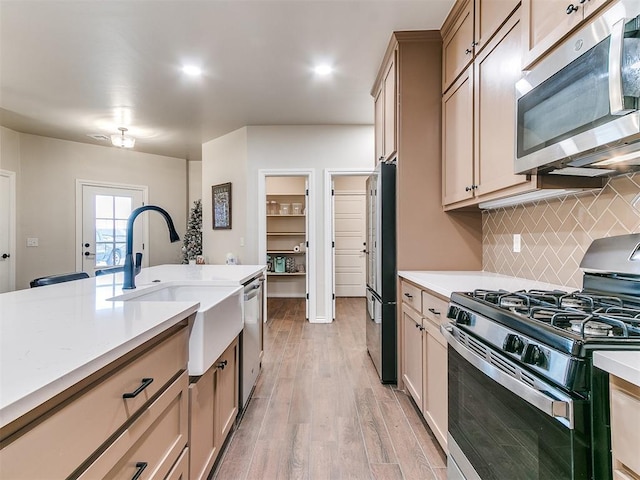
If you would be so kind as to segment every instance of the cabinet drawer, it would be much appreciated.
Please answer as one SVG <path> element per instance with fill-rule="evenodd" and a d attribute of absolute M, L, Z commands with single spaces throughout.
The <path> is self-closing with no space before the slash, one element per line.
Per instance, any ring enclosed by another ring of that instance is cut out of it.
<path fill-rule="evenodd" d="M 79 478 L 84 480 L 100 478 L 104 479 L 131 478 L 142 470 L 139 479 L 161 479 L 165 478 L 187 444 L 188 430 L 188 375 L 185 371 L 165 392 L 148 407 L 146 411 L 109 446 L 82 474 Z"/>
<path fill-rule="evenodd" d="M 448 308 L 448 303 L 445 301 L 435 296 L 423 291 L 422 294 L 422 314 L 428 319 L 439 326 L 440 324 L 444 322 Z"/>
<path fill-rule="evenodd" d="M 412 307 L 418 312 L 420 312 L 422 308 L 422 303 L 421 290 L 417 287 L 409 283 L 402 281 L 401 284 L 401 298 L 403 303 Z"/>
<path fill-rule="evenodd" d="M 165 480 L 189 480 L 188 470 L 189 464 L 189 449 L 187 446 L 183 451 L 178 460 L 173 467 L 169 473 L 165 478 Z"/>
<path fill-rule="evenodd" d="M 145 404 L 182 370 L 186 369 L 188 354 L 188 329 L 184 328 L 178 332 L 116 371 L 107 375 L 45 416 L 43 420 L 0 450 L 0 476 L 4 478 L 21 479 L 48 478 L 65 478 L 75 470 L 111 436 L 129 420 L 138 413 Z M 141 387 L 143 378 L 153 378 L 152 382 L 134 398 L 123 398 L 123 394 L 132 392 Z"/>
<path fill-rule="evenodd" d="M 611 376 L 612 380 L 611 391 L 611 406 L 610 410 L 611 418 L 611 434 L 614 469 L 623 472 L 630 470 L 640 476 L 640 457 L 638 453 L 638 445 L 640 445 L 640 415 L 636 414 L 640 411 L 640 388 L 625 381 Z M 634 478 L 630 474 L 628 478 Z"/>

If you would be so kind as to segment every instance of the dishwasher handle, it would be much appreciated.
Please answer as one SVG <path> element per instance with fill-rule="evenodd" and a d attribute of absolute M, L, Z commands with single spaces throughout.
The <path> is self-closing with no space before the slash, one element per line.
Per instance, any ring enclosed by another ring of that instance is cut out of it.
<path fill-rule="evenodd" d="M 262 289 L 262 285 L 259 283 L 249 284 L 246 288 L 245 286 L 244 300 L 245 302 L 261 294 Z"/>

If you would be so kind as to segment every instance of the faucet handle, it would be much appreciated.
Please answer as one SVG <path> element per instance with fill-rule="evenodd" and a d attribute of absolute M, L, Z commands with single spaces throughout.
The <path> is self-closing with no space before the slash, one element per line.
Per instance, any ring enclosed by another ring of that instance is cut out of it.
<path fill-rule="evenodd" d="M 136 275 L 140 272 L 143 254 L 139 252 L 136 253 L 135 264 L 135 273 Z"/>

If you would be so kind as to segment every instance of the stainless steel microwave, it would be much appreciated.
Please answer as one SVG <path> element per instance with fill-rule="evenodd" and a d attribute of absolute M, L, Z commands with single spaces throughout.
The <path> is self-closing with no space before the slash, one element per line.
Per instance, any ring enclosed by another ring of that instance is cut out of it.
<path fill-rule="evenodd" d="M 516 136 L 515 173 L 545 173 L 596 176 L 640 169 L 640 0 L 619 0 L 584 27 L 573 34 L 556 49 L 531 69 L 516 84 Z"/>

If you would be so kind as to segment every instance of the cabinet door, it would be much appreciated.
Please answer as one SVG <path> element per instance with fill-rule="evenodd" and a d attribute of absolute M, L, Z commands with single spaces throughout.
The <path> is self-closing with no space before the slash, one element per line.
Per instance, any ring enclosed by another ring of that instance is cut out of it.
<path fill-rule="evenodd" d="M 384 88 L 380 88 L 376 97 L 375 96 L 374 111 L 375 156 L 375 161 L 378 162 L 384 154 Z"/>
<path fill-rule="evenodd" d="M 516 12 L 476 58 L 474 65 L 474 123 L 475 143 L 474 152 L 476 196 L 482 195 L 527 182 L 527 175 L 514 175 L 515 129 L 515 82 L 521 78 L 520 64 L 521 60 L 521 25 L 519 12 Z"/>
<path fill-rule="evenodd" d="M 418 407 L 423 411 L 423 360 L 422 319 L 410 307 L 403 305 L 402 315 L 403 339 L 402 351 L 403 353 L 403 380 L 406 388 L 413 398 Z"/>
<path fill-rule="evenodd" d="M 470 66 L 465 72 L 445 94 L 443 100 L 443 204 L 447 205 L 474 197 L 472 187 L 474 182 L 473 163 L 473 66 Z"/>
<path fill-rule="evenodd" d="M 425 322 L 426 332 L 424 336 L 425 342 L 425 363 L 426 367 L 425 392 L 425 417 L 432 431 L 444 450 L 447 450 L 448 407 L 447 384 L 447 350 L 446 341 L 439 332 L 436 326 L 427 321 Z"/>
<path fill-rule="evenodd" d="M 218 452 L 218 447 L 215 441 L 216 426 L 214 417 L 215 405 L 215 385 L 216 369 L 215 364 L 195 382 L 189 385 L 189 419 L 190 425 L 189 434 L 190 456 L 190 479 L 195 480 L 206 479 L 213 465 Z"/>
<path fill-rule="evenodd" d="M 583 20 L 583 11 L 578 0 L 522 0 L 524 29 L 523 27 L 523 68 L 529 66 L 539 57 L 548 50 L 577 25 Z M 576 7 L 576 9 L 570 8 L 570 6 Z"/>
<path fill-rule="evenodd" d="M 489 41 L 520 3 L 519 0 L 475 0 L 475 31 L 476 53 L 482 50 Z"/>
<path fill-rule="evenodd" d="M 219 446 L 223 444 L 235 421 L 238 411 L 239 372 L 238 371 L 238 343 L 237 338 L 226 350 L 215 364 L 218 368 L 216 374 L 215 397 L 215 420 L 214 418 L 216 445 Z"/>
<path fill-rule="evenodd" d="M 474 29 L 473 10 L 473 1 L 469 1 L 463 9 L 450 30 L 443 40 L 443 92 L 447 90 L 449 87 L 471 62 L 473 58 Z"/>
<path fill-rule="evenodd" d="M 396 87 L 396 63 L 394 57 L 390 63 L 388 70 L 385 75 L 384 82 L 384 146 L 383 144 L 385 160 L 389 158 L 396 152 L 396 110 L 397 106 Z"/>

